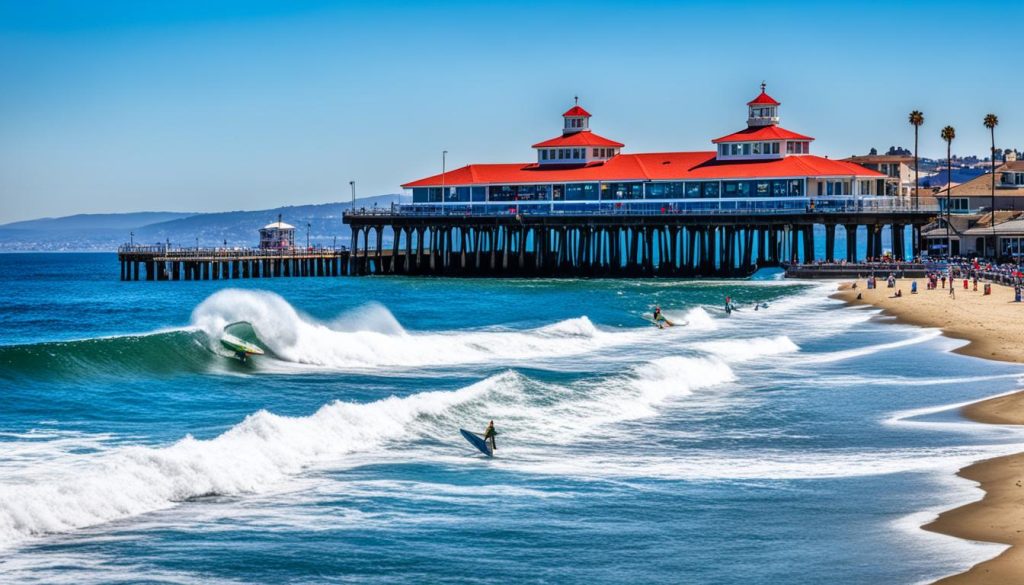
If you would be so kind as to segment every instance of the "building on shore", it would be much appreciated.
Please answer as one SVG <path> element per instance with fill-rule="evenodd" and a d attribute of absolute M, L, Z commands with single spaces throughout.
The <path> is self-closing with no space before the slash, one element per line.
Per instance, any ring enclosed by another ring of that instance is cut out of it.
<path fill-rule="evenodd" d="M 948 194 L 951 213 L 970 214 L 977 214 L 990 211 L 992 206 L 993 185 L 991 172 L 954 186 L 950 189 L 943 185 L 933 193 L 941 209 L 944 213 Z M 1024 210 L 1024 161 L 1018 161 L 1012 154 L 1008 160 L 995 168 L 995 210 L 1000 211 Z"/>
<path fill-rule="evenodd" d="M 949 246 L 954 256 L 978 256 L 1020 260 L 1024 254 L 1024 211 L 996 211 L 995 213 L 969 214 L 950 214 L 948 232 L 946 216 L 939 216 L 930 224 L 923 227 L 921 233 L 928 251 L 935 255 L 942 255 Z"/>
<path fill-rule="evenodd" d="M 259 230 L 260 238 L 259 250 L 270 250 L 285 251 L 294 249 L 295 239 L 295 227 L 282 221 L 280 216 L 278 216 L 278 221 L 268 224 Z"/>
<path fill-rule="evenodd" d="M 848 157 L 844 161 L 860 165 L 879 172 L 886 176 L 884 184 L 884 194 L 890 196 L 911 197 L 915 182 L 914 157 L 905 155 L 881 155 L 873 154 Z M 924 177 L 931 173 L 924 173 Z"/>
<path fill-rule="evenodd" d="M 695 152 L 623 153 L 624 143 L 597 134 L 590 127 L 591 114 L 577 103 L 563 114 L 563 127 L 559 136 L 533 144 L 535 163 L 473 164 L 402 185 L 412 191 L 413 204 L 426 207 L 467 206 L 472 209 L 518 213 L 536 211 L 584 212 L 612 205 L 640 212 L 678 213 L 695 211 L 778 210 L 801 210 L 813 204 L 842 205 L 887 195 L 887 174 L 853 163 L 811 154 L 812 137 L 783 128 L 780 124 L 780 102 L 768 95 L 762 83 L 761 92 L 747 104 L 746 128 L 710 141 L 715 149 Z"/>

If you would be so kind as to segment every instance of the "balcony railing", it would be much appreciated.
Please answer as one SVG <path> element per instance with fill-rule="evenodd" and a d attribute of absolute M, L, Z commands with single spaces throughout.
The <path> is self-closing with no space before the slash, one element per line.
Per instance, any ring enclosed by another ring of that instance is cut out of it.
<path fill-rule="evenodd" d="M 346 212 L 345 216 L 369 217 L 380 216 L 404 216 L 417 217 L 440 216 L 601 216 L 736 215 L 772 215 L 802 213 L 855 213 L 862 214 L 904 212 L 938 213 L 938 204 L 914 204 L 913 200 L 897 197 L 827 197 L 827 198 L 704 199 L 661 201 L 644 200 L 539 202 L 535 201 L 424 203 L 400 205 L 396 203 L 389 208 L 364 208 Z"/>

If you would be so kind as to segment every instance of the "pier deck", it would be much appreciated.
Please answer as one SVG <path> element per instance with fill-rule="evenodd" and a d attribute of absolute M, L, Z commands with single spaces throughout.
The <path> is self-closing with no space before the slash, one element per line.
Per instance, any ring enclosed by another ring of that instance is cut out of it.
<path fill-rule="evenodd" d="M 349 274 L 350 254 L 347 249 L 320 249 L 279 251 L 254 249 L 204 248 L 172 248 L 168 246 L 152 246 L 126 245 L 119 248 L 118 253 L 121 281 L 208 280 L 252 278 L 332 276 L 341 276 Z"/>

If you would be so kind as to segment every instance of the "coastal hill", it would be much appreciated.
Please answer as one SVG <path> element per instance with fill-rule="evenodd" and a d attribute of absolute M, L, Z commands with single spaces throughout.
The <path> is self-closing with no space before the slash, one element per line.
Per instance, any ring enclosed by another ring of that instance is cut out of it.
<path fill-rule="evenodd" d="M 258 242 L 258 229 L 280 217 L 286 222 L 296 226 L 296 239 L 304 244 L 308 222 L 311 244 L 333 246 L 336 236 L 338 245 L 348 245 L 349 230 L 341 225 L 341 214 L 352 207 L 351 202 L 290 206 L 261 210 L 208 213 L 156 212 L 139 212 L 115 214 L 82 214 L 56 218 L 43 218 L 0 225 L 0 251 L 114 251 L 120 245 L 129 241 L 134 231 L 134 242 L 144 244 L 169 242 L 181 246 L 196 246 L 197 237 L 200 245 L 213 246 L 252 246 Z M 356 199 L 356 207 L 386 207 L 401 200 L 397 193 Z"/>

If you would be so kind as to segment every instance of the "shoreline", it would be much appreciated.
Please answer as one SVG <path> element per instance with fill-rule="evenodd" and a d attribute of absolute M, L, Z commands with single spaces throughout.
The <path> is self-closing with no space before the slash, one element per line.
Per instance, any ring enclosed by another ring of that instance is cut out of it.
<path fill-rule="evenodd" d="M 945 336 L 968 342 L 954 353 L 991 360 L 1024 364 L 1024 334 L 1013 330 L 1012 324 L 1024 314 L 1024 307 L 1013 302 L 1013 288 L 992 283 L 992 295 L 984 296 L 981 291 L 958 289 L 956 299 L 948 297 L 948 289 L 924 290 L 924 279 L 898 280 L 896 290 L 883 287 L 869 290 L 860 282 L 856 290 L 848 282 L 831 296 L 853 306 L 866 305 L 881 309 L 883 314 L 901 323 L 941 329 Z M 1007 549 L 995 557 L 974 565 L 966 571 L 938 579 L 936 585 L 998 585 L 1024 581 L 1024 452 L 976 462 L 960 469 L 955 475 L 977 483 L 984 495 L 981 499 L 940 513 L 937 518 L 920 527 L 925 530 L 959 538 L 1008 545 Z M 975 422 L 987 424 L 1024 425 L 1024 390 L 972 402 L 960 409 L 962 416 Z M 918 294 L 909 295 L 911 280 L 918 280 Z M 904 296 L 894 299 L 893 293 L 901 288 Z"/>

